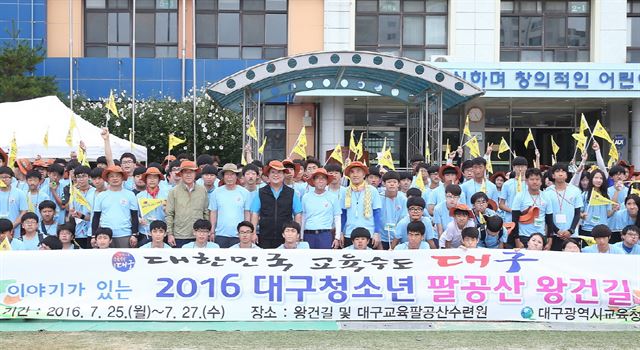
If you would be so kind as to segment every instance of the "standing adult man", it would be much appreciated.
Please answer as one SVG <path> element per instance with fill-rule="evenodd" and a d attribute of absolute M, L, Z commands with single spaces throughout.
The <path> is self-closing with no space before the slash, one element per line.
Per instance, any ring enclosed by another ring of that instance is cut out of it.
<path fill-rule="evenodd" d="M 241 222 L 250 219 L 250 211 L 249 192 L 244 188 L 238 185 L 238 175 L 240 171 L 234 163 L 226 163 L 220 171 L 224 185 L 215 189 L 209 199 L 208 209 L 210 210 L 210 218 L 212 229 L 210 236 L 210 241 L 214 241 L 222 248 L 228 248 L 240 242 L 237 231 L 237 225 Z"/>
<path fill-rule="evenodd" d="M 260 189 L 251 206 L 251 221 L 254 226 L 259 225 L 259 234 L 258 245 L 262 248 L 276 248 L 285 242 L 282 236 L 283 225 L 291 220 L 292 216 L 296 222 L 301 223 L 301 218 L 302 206 L 299 198 L 291 187 L 283 185 L 284 173 L 286 169 L 281 161 L 273 160 L 264 167 L 263 171 L 268 177 L 269 185 Z"/>
<path fill-rule="evenodd" d="M 180 163 L 180 169 L 177 173 L 181 180 L 169 193 L 167 200 L 166 216 L 167 230 L 167 240 L 169 245 L 180 248 L 185 244 L 195 241 L 195 236 L 193 230 L 193 225 L 197 219 L 209 219 L 208 200 L 208 195 L 204 186 L 195 183 L 196 172 L 198 168 L 195 162 L 189 160 L 185 160 Z"/>
<path fill-rule="evenodd" d="M 324 168 L 319 168 L 310 174 L 308 181 L 313 191 L 308 193 L 302 198 L 303 216 L 303 237 L 304 241 L 308 242 L 311 249 L 324 249 L 339 248 L 339 236 L 341 221 L 341 208 L 338 196 L 326 190 L 327 184 L 333 180 L 333 176 L 329 175 Z M 335 226 L 337 234 L 335 241 L 332 230 Z"/>

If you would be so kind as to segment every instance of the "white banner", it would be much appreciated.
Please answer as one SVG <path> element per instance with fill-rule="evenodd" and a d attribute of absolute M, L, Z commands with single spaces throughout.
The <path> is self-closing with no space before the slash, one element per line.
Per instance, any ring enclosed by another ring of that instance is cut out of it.
<path fill-rule="evenodd" d="M 87 320 L 225 321 L 368 320 L 385 321 L 414 320 L 532 321 L 559 322 L 640 322 L 640 256 L 475 249 L 426 251 L 246 250 L 138 249 L 134 250 L 23 251 L 0 251 L 0 318 L 45 318 Z"/>

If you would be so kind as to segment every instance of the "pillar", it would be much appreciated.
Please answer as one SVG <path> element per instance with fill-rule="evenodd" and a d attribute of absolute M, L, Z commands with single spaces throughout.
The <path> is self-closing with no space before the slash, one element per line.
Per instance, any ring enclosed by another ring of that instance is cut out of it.
<path fill-rule="evenodd" d="M 636 133 L 640 133 L 640 99 L 633 99 L 632 102 L 632 117 L 630 141 L 631 145 L 631 163 L 637 166 L 640 164 L 640 134 L 634 134 Z"/>
<path fill-rule="evenodd" d="M 320 139 L 318 157 L 322 162 L 326 161 L 326 151 L 335 148 L 336 144 L 344 145 L 344 102 L 343 97 L 323 97 L 320 103 L 320 118 L 319 122 L 320 134 Z"/>

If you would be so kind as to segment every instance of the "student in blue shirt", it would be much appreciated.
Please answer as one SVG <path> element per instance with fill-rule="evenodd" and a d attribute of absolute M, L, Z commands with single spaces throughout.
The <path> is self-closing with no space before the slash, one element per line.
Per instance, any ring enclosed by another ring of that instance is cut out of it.
<path fill-rule="evenodd" d="M 583 205 L 581 191 L 575 186 L 567 183 L 568 171 L 568 167 L 566 163 L 555 163 L 549 170 L 554 182 L 554 184 L 545 190 L 545 195 L 547 199 L 551 204 L 553 215 L 553 225 L 548 228 L 552 236 L 546 244 L 545 250 L 561 251 L 563 241 L 567 239 L 578 235 L 576 229 L 580 219 L 581 209 Z"/>
<path fill-rule="evenodd" d="M 92 187 L 94 187 L 96 191 L 96 195 L 102 192 L 106 191 L 107 188 L 105 180 L 102 177 L 104 169 L 99 167 L 91 170 L 90 175 L 91 183 Z"/>
<path fill-rule="evenodd" d="M 375 250 L 381 248 L 381 233 L 384 227 L 382 219 L 380 195 L 376 189 L 365 182 L 365 177 L 368 173 L 368 169 L 362 162 L 355 161 L 350 163 L 345 170 L 345 174 L 349 176 L 351 183 L 346 192 L 344 200 L 342 203 L 342 223 L 343 233 L 342 246 L 347 246 L 351 244 L 351 232 L 357 227 L 363 227 L 369 230 L 369 232 L 373 231 L 372 246 Z"/>
<path fill-rule="evenodd" d="M 126 152 L 121 155 L 120 160 L 120 166 L 124 172 L 125 176 L 123 184 L 123 188 L 128 189 L 126 190 L 132 191 L 135 189 L 134 174 L 136 167 L 137 160 L 135 155 L 129 152 Z"/>
<path fill-rule="evenodd" d="M 223 185 L 215 189 L 213 193 L 209 198 L 209 203 L 210 219 L 213 229 L 211 233 L 210 240 L 215 242 L 222 248 L 227 248 L 239 242 L 236 229 L 239 222 L 250 219 L 250 210 L 249 193 L 245 188 L 238 185 L 238 174 L 241 172 L 234 163 L 226 163 L 220 171 L 222 178 Z"/>
<path fill-rule="evenodd" d="M 338 164 L 332 163 L 330 162 L 324 167 L 329 175 L 333 176 L 333 181 L 329 182 L 327 190 L 328 192 L 332 193 L 338 197 L 340 203 L 344 202 L 344 197 L 346 192 L 346 188 L 341 185 L 343 175 L 342 171 L 342 167 Z"/>
<path fill-rule="evenodd" d="M 384 192 L 382 198 L 382 214 L 384 227 L 381 239 L 383 248 L 385 250 L 390 250 L 390 244 L 395 236 L 397 223 L 408 214 L 406 203 L 408 202 L 405 194 L 399 191 L 399 186 L 400 178 L 399 173 L 392 171 L 387 171 L 382 177 L 384 185 Z"/>
<path fill-rule="evenodd" d="M 504 222 L 513 222 L 512 217 L 512 205 L 516 195 L 521 192 L 525 192 L 527 190 L 525 178 L 525 173 L 528 167 L 528 162 L 526 158 L 520 156 L 513 158 L 512 165 L 514 175 L 504 183 L 499 195 L 499 208 L 504 211 Z"/>
<path fill-rule="evenodd" d="M 620 165 L 614 165 L 609 171 L 609 175 L 612 180 L 613 185 L 607 189 L 608 198 L 617 203 L 621 205 L 623 204 L 629 193 L 629 188 L 624 185 L 624 181 L 626 178 L 628 173 L 627 169 Z M 605 184 L 607 179 L 605 178 Z"/>
<path fill-rule="evenodd" d="M 74 250 L 81 249 L 80 245 L 76 242 L 75 237 L 75 231 L 73 225 L 70 223 L 66 223 L 57 227 L 57 236 L 62 244 L 62 250 Z"/>
<path fill-rule="evenodd" d="M 525 175 L 527 184 L 524 188 L 522 192 L 517 193 L 511 204 L 512 218 L 516 225 L 513 231 L 515 238 L 515 248 L 524 248 L 532 234 L 537 233 L 543 233 L 547 232 L 547 227 L 553 226 L 553 209 L 552 204 L 547 195 L 541 191 L 542 181 L 542 172 L 536 168 L 526 169 Z"/>
<path fill-rule="evenodd" d="M 371 236 L 369 230 L 363 227 L 356 227 L 351 233 L 351 240 L 352 244 L 344 248 L 344 250 L 373 250 L 369 247 Z"/>
<path fill-rule="evenodd" d="M 22 229 L 20 238 L 24 245 L 24 250 L 38 250 L 40 244 L 45 237 L 42 233 L 38 232 L 38 225 L 39 221 L 37 215 L 31 212 L 26 212 L 22 217 L 22 224 L 21 222 Z"/>
<path fill-rule="evenodd" d="M 456 207 L 460 202 L 461 204 L 460 198 L 462 193 L 459 185 L 454 184 L 450 184 L 445 187 L 445 201 L 438 204 L 436 206 L 434 209 L 434 223 L 436 227 L 436 231 L 439 237 L 441 237 L 447 226 L 453 219 L 450 214 L 450 210 Z"/>
<path fill-rule="evenodd" d="M 414 221 L 407 224 L 407 242 L 402 243 L 397 245 L 393 250 L 411 250 L 418 249 L 422 250 L 427 249 L 431 249 L 430 245 L 426 242 L 424 238 L 425 232 L 426 227 L 424 223 L 420 221 Z"/>
<path fill-rule="evenodd" d="M 43 191 L 38 188 L 41 182 L 41 172 L 34 170 L 30 170 L 26 175 L 26 180 L 28 187 L 27 194 L 26 192 L 27 199 L 28 211 L 36 213 L 39 217 L 41 219 L 38 207 L 40 203 L 46 200 L 50 200 L 49 196 Z"/>
<path fill-rule="evenodd" d="M 48 236 L 43 238 L 41 242 L 38 245 L 38 250 L 61 250 L 62 248 L 62 244 L 58 237 L 51 235 L 53 236 Z"/>
<path fill-rule="evenodd" d="M 260 187 L 264 186 L 264 184 L 259 184 L 258 181 L 260 178 L 260 168 L 254 164 L 251 163 L 246 165 L 242 169 L 242 174 L 243 184 L 244 188 L 250 193 L 249 199 L 251 204 L 253 201 L 253 199 L 257 194 Z"/>
<path fill-rule="evenodd" d="M 18 239 L 14 239 L 14 231 L 13 224 L 10 220 L 5 218 L 0 218 L 0 243 L 4 242 L 5 238 L 9 242 L 12 250 L 25 250 L 24 245 L 22 241 Z"/>
<path fill-rule="evenodd" d="M 594 205 L 590 204 L 590 198 L 596 193 L 600 194 L 603 198 L 609 199 L 607 188 L 606 175 L 603 171 L 596 169 L 591 173 L 589 190 L 582 194 L 583 200 L 583 204 L 581 216 L 583 220 L 579 230 L 580 235 L 585 236 L 591 236 L 592 229 L 597 225 L 607 223 L 609 218 L 619 209 L 619 204 Z"/>
<path fill-rule="evenodd" d="M 400 191 L 406 194 L 407 192 L 411 187 L 412 181 L 412 177 L 411 173 L 407 172 L 400 172 L 400 185 L 399 187 Z"/>
<path fill-rule="evenodd" d="M 234 245 L 229 248 L 234 249 L 261 249 L 259 246 L 252 242 L 252 238 L 254 234 L 254 227 L 252 223 L 248 221 L 241 221 L 237 226 L 237 230 L 239 239 L 239 243 Z"/>
<path fill-rule="evenodd" d="M 623 228 L 629 225 L 633 225 L 640 226 L 640 216 L 638 215 L 640 206 L 640 196 L 634 194 L 630 194 L 625 201 L 625 208 L 617 211 L 613 216 L 609 218 L 608 224 L 611 229 L 612 233 L 609 243 L 613 244 L 621 241 L 621 232 Z"/>
<path fill-rule="evenodd" d="M 282 236 L 285 242 L 275 249 L 310 249 L 308 242 L 300 242 L 300 236 L 301 228 L 300 224 L 294 221 L 289 222 L 284 224 L 282 231 Z"/>
<path fill-rule="evenodd" d="M 498 201 L 498 194 L 496 186 L 486 178 L 486 159 L 479 157 L 472 159 L 473 179 L 465 182 L 460 186 L 467 200 L 466 203 L 468 207 L 472 207 L 471 198 L 474 194 L 480 191 L 485 192 L 489 198 L 497 203 Z"/>
<path fill-rule="evenodd" d="M 413 197 L 407 200 L 408 215 L 399 221 L 396 227 L 396 233 L 393 240 L 391 249 L 395 249 L 398 244 L 408 242 L 408 225 L 412 222 L 422 222 L 425 227 L 424 234 L 425 240 L 432 250 L 437 248 L 436 241 L 436 236 L 433 228 L 433 224 L 430 218 L 422 215 L 425 204 L 424 199 L 420 197 Z"/>
<path fill-rule="evenodd" d="M 596 242 L 597 243 L 583 248 L 582 251 L 584 253 L 606 253 L 615 254 L 616 252 L 615 248 L 609 244 L 610 237 L 612 232 L 607 226 L 603 224 L 600 224 L 593 227 L 591 233 Z"/>
<path fill-rule="evenodd" d="M 111 229 L 113 233 L 112 244 L 114 248 L 136 248 L 138 240 L 137 238 L 139 221 L 138 218 L 138 206 L 136 198 L 132 191 L 123 189 L 123 182 L 126 178 L 124 171 L 118 166 L 110 166 L 104 170 L 103 177 L 109 184 L 109 189 L 97 195 L 92 222 L 92 227 L 94 234 L 98 227 L 107 227 Z"/>
<path fill-rule="evenodd" d="M 47 200 L 40 203 L 38 208 L 40 221 L 39 226 L 39 232 L 46 236 L 49 235 L 56 235 L 58 223 L 55 219 L 55 214 L 56 206 L 54 202 L 50 200 Z"/>
<path fill-rule="evenodd" d="M 380 194 L 384 193 L 384 188 L 380 188 L 381 180 L 381 174 L 379 166 L 370 166 L 366 180 L 369 185 L 374 187 Z"/>
<path fill-rule="evenodd" d="M 94 207 L 96 194 L 96 189 L 90 186 L 89 179 L 91 169 L 86 166 L 79 166 L 74 169 L 73 175 L 75 178 L 75 183 L 71 183 L 70 186 L 76 186 L 76 195 L 71 197 L 68 203 L 70 219 L 75 221 L 75 240 L 83 249 L 87 249 L 91 247 L 90 236 L 91 238 L 91 224 L 92 212 Z"/>
<path fill-rule="evenodd" d="M 94 249 L 106 249 L 111 248 L 113 233 L 110 228 L 105 228 L 99 227 L 94 234 L 95 239 L 91 239 L 93 244 L 95 241 Z"/>
<path fill-rule="evenodd" d="M 440 167 L 436 165 L 432 165 L 427 168 L 427 171 L 429 175 L 429 182 L 422 194 L 422 198 L 427 202 L 428 202 L 432 192 L 440 188 L 444 188 L 444 185 L 440 178 L 439 173 Z M 427 213 L 431 216 L 431 212 Z"/>
<path fill-rule="evenodd" d="M 486 217 L 497 215 L 497 214 L 493 209 L 489 208 L 489 199 L 485 192 L 477 192 L 471 196 L 472 210 L 475 217 L 474 219 L 476 226 L 483 225 L 486 220 Z"/>
<path fill-rule="evenodd" d="M 479 227 L 478 247 L 492 249 L 503 249 L 507 241 L 509 233 L 507 229 L 503 224 L 503 219 L 498 215 L 485 217 L 486 222 L 487 223 Z"/>
<path fill-rule="evenodd" d="M 218 170 L 216 166 L 210 165 L 206 165 L 201 168 L 200 178 L 195 182 L 204 186 L 208 194 L 210 198 L 214 191 L 219 185 L 219 181 L 217 178 Z"/>
<path fill-rule="evenodd" d="M 424 184 L 426 189 L 430 184 L 430 178 L 428 170 L 429 169 L 429 165 L 423 162 L 421 162 L 414 166 L 414 175 L 412 181 L 411 187 L 414 188 L 418 188 L 417 184 L 417 180 L 418 176 L 422 177 L 423 184 Z"/>
<path fill-rule="evenodd" d="M 479 238 L 479 230 L 475 227 L 465 227 L 461 232 L 462 243 L 460 247 L 464 249 L 473 249 L 478 248 Z"/>
<path fill-rule="evenodd" d="M 439 176 L 442 181 L 442 185 L 437 188 L 432 190 L 427 201 L 427 208 L 430 215 L 435 219 L 435 206 L 441 203 L 445 203 L 446 195 L 445 190 L 448 185 L 455 184 L 457 185 L 462 173 L 458 167 L 451 165 L 444 165 L 439 168 Z M 458 195 L 459 197 L 459 201 L 462 203 L 466 202 L 466 198 L 462 192 Z"/>
<path fill-rule="evenodd" d="M 638 244 L 640 235 L 640 227 L 633 225 L 629 225 L 623 229 L 622 234 L 622 241 L 612 245 L 614 251 L 618 254 L 636 255 L 640 255 L 640 245 Z"/>
<path fill-rule="evenodd" d="M 56 163 L 49 165 L 47 169 L 48 177 L 43 183 L 44 191 L 56 205 L 56 220 L 59 224 L 63 224 L 65 222 L 66 214 L 66 207 L 63 201 L 64 195 L 64 188 L 67 182 L 62 179 L 64 172 L 64 168 L 59 164 Z"/>
<path fill-rule="evenodd" d="M 209 235 L 211 231 L 212 226 L 210 220 L 201 219 L 197 219 L 193 225 L 193 230 L 195 238 L 195 241 L 184 244 L 181 248 L 198 249 L 217 249 L 221 247 L 213 242 L 209 241 Z"/>
<path fill-rule="evenodd" d="M 166 248 L 171 249 L 171 246 L 164 242 L 166 237 L 166 231 L 167 226 L 165 222 L 158 220 L 153 221 L 149 224 L 151 240 L 147 243 L 139 247 L 144 249 L 151 248 Z"/>
<path fill-rule="evenodd" d="M 308 242 L 311 249 L 324 249 L 339 248 L 339 234 L 334 236 L 332 230 L 335 226 L 337 232 L 341 232 L 341 208 L 338 197 L 332 193 L 326 190 L 328 183 L 333 181 L 333 176 L 329 175 L 325 169 L 319 168 L 311 174 L 308 181 L 313 191 L 306 194 L 302 199 L 302 213 L 303 241 Z"/>
<path fill-rule="evenodd" d="M 0 166 L 0 218 L 8 219 L 13 222 L 15 238 L 20 238 L 20 231 L 21 217 L 27 212 L 28 208 L 26 194 L 22 191 L 13 187 L 11 185 L 14 174 L 10 168 L 5 166 Z"/>
<path fill-rule="evenodd" d="M 149 167 L 142 176 L 141 180 L 145 182 L 146 188 L 141 192 L 136 195 L 139 216 L 139 227 L 140 239 L 138 245 L 141 246 L 147 243 L 151 240 L 150 233 L 150 223 L 157 220 L 165 221 L 165 213 L 164 209 L 168 196 L 168 192 L 159 186 L 160 181 L 164 180 L 164 175 L 156 167 Z M 148 205 L 150 200 L 163 201 L 160 205 L 143 215 L 142 205 Z"/>

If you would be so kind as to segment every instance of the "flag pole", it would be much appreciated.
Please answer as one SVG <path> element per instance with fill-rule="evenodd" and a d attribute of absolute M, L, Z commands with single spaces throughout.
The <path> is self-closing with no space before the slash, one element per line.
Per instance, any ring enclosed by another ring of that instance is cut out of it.
<path fill-rule="evenodd" d="M 136 0 L 133 0 L 133 4 L 132 29 L 132 131 L 131 142 L 135 142 L 135 124 L 136 102 Z"/>
<path fill-rule="evenodd" d="M 73 112 L 73 30 L 72 1 L 70 0 L 68 1 L 69 31 L 69 88 L 70 108 Z"/>
<path fill-rule="evenodd" d="M 192 0 L 192 74 L 193 106 L 193 155 L 195 160 L 197 157 L 197 109 L 196 98 L 197 94 L 196 87 L 196 46 L 195 33 L 196 29 L 195 10 L 195 0 Z M 186 7 L 186 1 L 184 4 Z"/>

